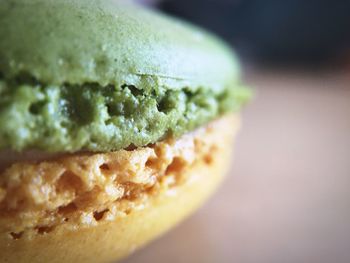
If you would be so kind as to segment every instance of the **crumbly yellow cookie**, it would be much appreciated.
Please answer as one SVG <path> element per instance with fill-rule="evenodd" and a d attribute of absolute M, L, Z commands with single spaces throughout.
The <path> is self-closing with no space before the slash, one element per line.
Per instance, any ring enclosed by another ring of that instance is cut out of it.
<path fill-rule="evenodd" d="M 232 138 L 239 126 L 238 116 L 228 115 L 178 139 L 169 139 L 141 148 L 94 154 L 76 154 L 42 162 L 22 162 L 13 164 L 0 174 L 0 232 L 1 262 L 106 262 L 123 257 L 146 242 L 167 230 L 201 204 L 218 185 L 226 171 L 231 152 Z"/>

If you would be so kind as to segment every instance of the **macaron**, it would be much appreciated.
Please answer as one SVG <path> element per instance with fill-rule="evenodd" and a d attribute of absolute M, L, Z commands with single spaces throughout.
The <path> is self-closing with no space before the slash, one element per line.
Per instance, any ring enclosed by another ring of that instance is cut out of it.
<path fill-rule="evenodd" d="M 200 206 L 216 188 L 226 172 L 230 160 L 233 139 L 239 127 L 239 111 L 250 98 L 250 92 L 241 82 L 239 65 L 235 55 L 225 43 L 202 29 L 127 1 L 99 0 L 2 0 L 0 6 L 0 262 L 108 262 L 122 258 L 168 230 Z"/>

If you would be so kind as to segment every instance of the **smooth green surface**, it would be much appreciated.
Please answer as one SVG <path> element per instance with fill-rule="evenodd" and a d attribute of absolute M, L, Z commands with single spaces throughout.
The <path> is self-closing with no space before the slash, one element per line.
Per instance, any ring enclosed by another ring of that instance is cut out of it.
<path fill-rule="evenodd" d="M 101 151 L 121 149 L 130 145 L 142 146 L 157 141 L 170 133 L 178 136 L 197 127 L 230 110 L 238 110 L 248 97 L 249 92 L 240 86 L 238 65 L 233 55 L 226 46 L 214 37 L 194 27 L 123 1 L 101 0 L 0 0 L 0 149 L 10 148 L 19 151 L 33 148 L 53 152 L 86 150 Z"/>
<path fill-rule="evenodd" d="M 170 89 L 187 85 L 193 89 L 202 86 L 212 89 L 223 89 L 237 79 L 238 69 L 231 53 L 221 42 L 198 29 L 173 19 L 170 19 L 135 5 L 128 4 L 122 0 L 0 0 L 0 71 L 7 77 L 12 77 L 27 71 L 36 78 L 45 83 L 56 84 L 68 83 L 73 84 L 80 84 L 88 82 L 95 82 L 101 85 L 126 83 L 138 86 L 157 85 L 163 85 Z"/>

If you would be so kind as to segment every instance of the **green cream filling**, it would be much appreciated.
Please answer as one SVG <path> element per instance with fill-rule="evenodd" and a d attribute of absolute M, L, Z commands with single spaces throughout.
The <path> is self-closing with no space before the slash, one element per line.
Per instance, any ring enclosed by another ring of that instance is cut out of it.
<path fill-rule="evenodd" d="M 17 151 L 21 151 L 29 149 L 37 149 L 49 152 L 102 151 L 118 150 L 130 146 L 143 146 L 157 141 L 169 135 L 177 137 L 206 123 L 220 115 L 230 111 L 237 111 L 249 98 L 251 92 L 238 84 L 218 93 L 205 89 L 200 88 L 193 90 L 185 87 L 177 89 L 159 88 L 140 89 L 134 86 L 122 84 L 118 86 L 113 85 L 101 86 L 95 83 L 88 83 L 80 85 L 71 85 L 67 84 L 59 86 L 41 84 L 29 78 L 23 78 L 14 80 L 0 80 L 0 149 L 11 149 Z"/>

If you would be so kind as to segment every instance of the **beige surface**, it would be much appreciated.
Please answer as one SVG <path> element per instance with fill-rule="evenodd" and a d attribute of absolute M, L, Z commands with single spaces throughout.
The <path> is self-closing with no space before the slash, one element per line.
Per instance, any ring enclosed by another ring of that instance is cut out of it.
<path fill-rule="evenodd" d="M 282 263 L 345 263 L 350 262 L 350 78 L 343 73 L 332 73 L 322 72 L 312 73 L 259 72 L 247 74 L 247 81 L 258 89 L 258 95 L 255 102 L 248 107 L 244 114 L 243 127 L 237 147 L 235 164 L 232 168 L 229 177 L 214 198 L 198 213 L 165 236 L 131 257 L 123 263 L 189 262 Z"/>

